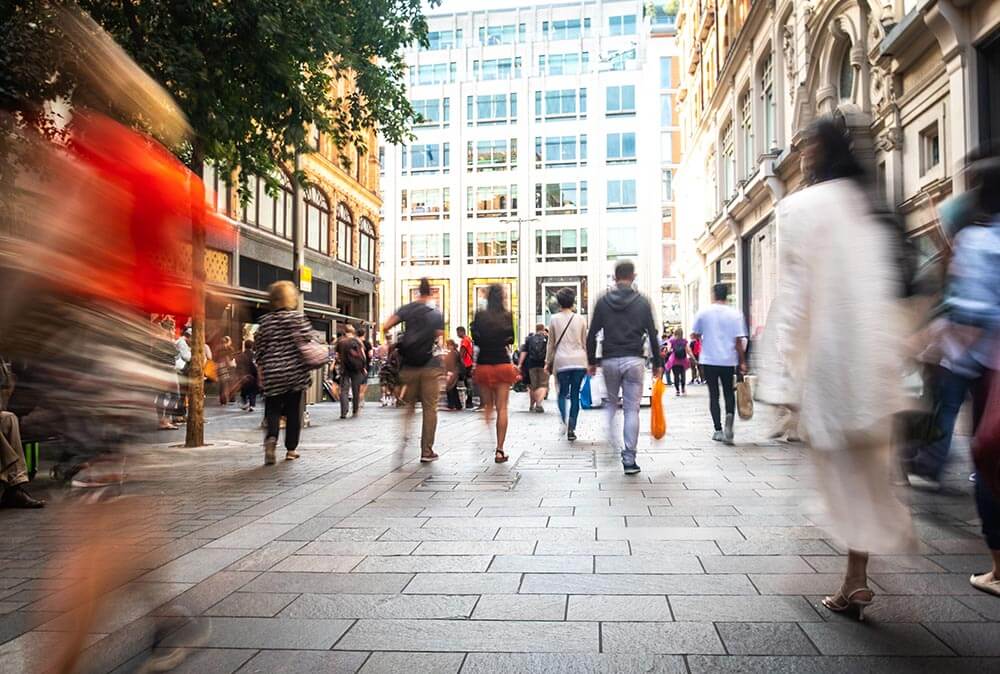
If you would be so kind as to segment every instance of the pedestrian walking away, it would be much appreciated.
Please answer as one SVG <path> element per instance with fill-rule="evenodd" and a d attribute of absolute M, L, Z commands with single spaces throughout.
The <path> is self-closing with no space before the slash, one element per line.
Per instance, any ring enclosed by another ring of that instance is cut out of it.
<path fill-rule="evenodd" d="M 691 356 L 690 360 L 691 376 L 691 383 L 695 383 L 704 384 L 704 378 L 700 368 L 701 346 L 701 341 L 694 332 L 689 337 L 689 344 Z"/>
<path fill-rule="evenodd" d="M 668 355 L 665 369 L 672 372 L 677 396 L 686 395 L 686 372 L 693 358 L 689 343 L 683 337 L 683 332 L 682 328 L 676 328 L 668 344 Z"/>
<path fill-rule="evenodd" d="M 299 458 L 298 447 L 304 411 L 304 391 L 309 385 L 311 364 L 304 358 L 303 351 L 312 340 L 309 320 L 302 314 L 297 312 L 298 290 L 290 281 L 277 281 L 268 288 L 272 310 L 262 318 L 254 342 L 260 382 L 265 400 L 265 431 L 264 450 L 266 466 L 274 464 L 281 418 L 286 420 L 285 435 L 286 461 Z"/>
<path fill-rule="evenodd" d="M 254 351 L 254 342 L 246 339 L 243 343 L 243 350 L 236 357 L 236 374 L 239 387 L 241 402 L 241 408 L 245 411 L 254 412 L 257 396 L 259 392 L 258 373 Z"/>
<path fill-rule="evenodd" d="M 799 411 L 799 422 L 815 468 L 818 488 L 828 512 L 824 519 L 831 538 L 849 551 L 842 586 L 821 602 L 833 612 L 853 612 L 860 620 L 875 594 L 867 584 L 868 553 L 892 555 L 914 552 L 917 539 L 907 510 L 895 497 L 891 488 L 892 416 L 902 409 L 902 352 L 905 322 L 899 297 L 903 285 L 896 252 L 903 239 L 902 226 L 890 225 L 876 216 L 870 196 L 876 191 L 850 149 L 850 141 L 843 127 L 824 118 L 807 130 L 802 149 L 802 170 L 810 185 L 779 203 L 779 219 L 784 224 L 777 292 L 769 317 L 763 348 L 765 359 L 757 394 L 760 400 Z M 703 322 L 703 359 L 708 362 L 712 322 Z M 865 348 L 859 350 L 854 340 L 843 339 L 843 326 L 866 338 Z"/>
<path fill-rule="evenodd" d="M 383 334 L 400 324 L 405 325 L 405 330 L 397 341 L 396 347 L 401 359 L 400 381 L 407 410 L 404 426 L 404 441 L 417 401 L 421 403 L 422 424 L 421 437 L 421 462 L 431 462 L 439 457 L 433 450 L 437 424 L 437 410 L 442 370 L 440 360 L 434 352 L 444 331 L 444 316 L 433 306 L 430 282 L 423 277 L 418 284 L 418 299 L 399 308 L 382 326 Z"/>
<path fill-rule="evenodd" d="M 511 385 L 521 376 L 511 361 L 510 347 L 515 341 L 512 313 L 506 308 L 503 286 L 494 283 L 488 288 L 486 307 L 477 312 L 471 326 L 472 338 L 479 351 L 475 369 L 475 379 L 482 401 L 487 425 L 492 424 L 494 408 L 496 412 L 496 436 L 495 463 L 502 463 L 509 460 L 504 448 L 508 425 L 508 403 Z"/>
<path fill-rule="evenodd" d="M 443 357 L 444 368 L 446 375 L 446 385 L 445 383 L 448 410 L 453 411 L 457 411 L 462 409 L 462 404 L 459 393 L 458 386 L 464 367 L 461 361 L 458 342 L 452 339 L 448 339 L 446 345 L 446 351 Z"/>
<path fill-rule="evenodd" d="M 475 356 L 475 349 L 474 344 L 465 327 L 460 326 L 455 330 L 459 339 L 459 350 L 462 366 L 460 374 L 460 382 L 465 386 L 465 409 L 474 409 L 473 375 Z"/>
<path fill-rule="evenodd" d="M 362 386 L 367 379 L 368 371 L 368 359 L 364 343 L 357 335 L 356 330 L 353 326 L 348 325 L 345 330 L 344 335 L 338 340 L 335 348 L 337 361 L 340 387 L 340 419 L 346 418 L 349 410 L 357 418 L 360 408 Z"/>
<path fill-rule="evenodd" d="M 647 343 L 652 358 L 654 379 L 661 377 L 663 363 L 658 346 L 656 326 L 650 302 L 634 288 L 636 276 L 634 264 L 624 259 L 615 266 L 615 287 L 600 298 L 595 306 L 587 337 L 588 374 L 595 376 L 597 367 L 597 336 L 602 334 L 600 366 L 603 374 L 608 400 L 606 416 L 609 436 L 613 433 L 615 414 L 620 393 L 624 420 L 621 456 L 625 475 L 640 473 L 636 458 L 639 429 L 639 413 L 645 370 L 645 347 Z M 617 438 L 611 437 L 612 443 L 617 443 Z"/>
<path fill-rule="evenodd" d="M 732 445 L 734 441 L 735 397 L 734 389 L 736 373 L 746 374 L 745 341 L 748 333 L 743 315 L 728 304 L 729 285 L 720 283 L 712 287 L 713 303 L 697 314 L 692 330 L 701 343 L 700 367 L 708 387 L 710 412 L 714 428 L 712 439 Z M 720 387 L 725 407 L 725 427 L 723 428 L 719 401 Z"/>
<path fill-rule="evenodd" d="M 548 338 L 544 324 L 536 324 L 535 332 L 528 336 L 520 350 L 518 366 L 522 372 L 527 372 L 530 404 L 529 411 L 539 413 L 545 412 L 541 402 L 546 398 L 548 391 L 548 377 L 545 368 Z"/>
<path fill-rule="evenodd" d="M 586 347 L 587 327 L 586 321 L 574 311 L 576 300 L 576 291 L 571 288 L 562 288 L 555 295 L 561 310 L 550 319 L 549 332 L 553 337 L 548 342 L 545 367 L 547 376 L 555 372 L 558 389 L 557 404 L 561 421 L 565 426 L 567 440 L 572 441 L 576 440 L 576 429 L 580 406 L 580 391 L 588 363 Z"/>

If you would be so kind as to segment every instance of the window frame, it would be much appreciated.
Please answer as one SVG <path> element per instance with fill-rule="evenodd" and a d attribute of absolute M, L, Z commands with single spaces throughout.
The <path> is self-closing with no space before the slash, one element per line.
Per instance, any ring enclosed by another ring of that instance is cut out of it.
<path fill-rule="evenodd" d="M 633 212 L 637 210 L 637 181 L 633 178 L 617 178 L 607 180 L 606 187 L 606 210 L 609 212 Z M 618 198 L 616 202 L 612 202 L 612 186 L 617 185 Z M 627 192 L 626 187 L 631 186 L 631 193 L 632 199 L 631 204 L 625 200 Z"/>
<path fill-rule="evenodd" d="M 633 164 L 637 162 L 636 132 L 611 132 L 606 134 L 606 163 L 610 165 L 613 164 Z M 627 139 L 631 136 L 632 151 L 632 155 L 626 155 L 625 150 Z M 611 151 L 612 145 L 612 140 L 617 137 L 617 155 L 613 156 Z"/>
<path fill-rule="evenodd" d="M 337 206 L 336 212 L 337 230 L 337 259 L 341 262 L 351 265 L 354 265 L 353 256 L 354 258 L 353 246 L 355 225 L 353 213 L 347 204 L 340 200 Z"/>
<path fill-rule="evenodd" d="M 330 209 L 328 196 L 314 185 L 308 185 L 303 192 L 303 222 L 305 226 L 305 247 L 325 255 L 329 255 L 329 241 Z M 310 245 L 311 230 L 314 225 L 312 215 L 313 210 L 317 213 L 315 224 L 319 225 L 318 240 L 319 246 Z"/>
<path fill-rule="evenodd" d="M 588 181 L 583 179 L 578 181 L 542 182 L 535 183 L 535 215 L 540 216 L 573 215 L 586 214 L 588 209 Z M 549 205 L 553 194 L 557 195 L 558 205 Z M 566 195 L 572 190 L 573 200 L 568 199 Z M 572 206 L 567 206 L 566 203 L 572 203 Z"/>

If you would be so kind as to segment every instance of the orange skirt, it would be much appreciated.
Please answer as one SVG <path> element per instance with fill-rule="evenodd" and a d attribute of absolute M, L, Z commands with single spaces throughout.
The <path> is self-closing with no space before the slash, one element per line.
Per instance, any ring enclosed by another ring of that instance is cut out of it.
<path fill-rule="evenodd" d="M 474 370 L 473 375 L 474 381 L 478 386 L 490 388 L 505 385 L 511 385 L 516 382 L 521 378 L 520 373 L 516 367 L 512 364 L 496 364 L 492 365 L 477 365 Z"/>

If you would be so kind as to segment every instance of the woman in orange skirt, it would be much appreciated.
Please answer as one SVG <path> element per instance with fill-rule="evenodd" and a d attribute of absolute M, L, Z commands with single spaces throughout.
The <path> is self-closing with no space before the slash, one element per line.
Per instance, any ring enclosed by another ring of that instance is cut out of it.
<path fill-rule="evenodd" d="M 495 463 L 505 463 L 509 457 L 503 452 L 508 423 L 508 402 L 511 385 L 521 377 L 511 360 L 509 349 L 515 340 L 512 313 L 506 308 L 503 287 L 495 283 L 488 288 L 486 309 L 478 311 L 470 327 L 474 343 L 480 348 L 473 375 L 481 396 L 487 424 L 491 424 L 494 406 L 496 410 L 496 428 L 497 440 L 495 454 Z"/>

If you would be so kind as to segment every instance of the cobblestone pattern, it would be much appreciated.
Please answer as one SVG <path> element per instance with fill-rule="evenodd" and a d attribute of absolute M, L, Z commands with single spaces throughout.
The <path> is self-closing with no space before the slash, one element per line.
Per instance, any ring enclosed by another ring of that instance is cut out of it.
<path fill-rule="evenodd" d="M 871 582 L 878 595 L 863 625 L 825 611 L 818 599 L 838 586 L 845 552 L 824 534 L 822 512 L 801 446 L 765 439 L 766 418 L 738 424 L 736 447 L 711 442 L 704 390 L 693 385 L 690 397 L 667 400 L 668 436 L 657 442 L 648 435 L 648 410 L 644 410 L 638 476 L 625 477 L 603 431 L 603 413 L 585 410 L 573 446 L 560 437 L 555 411 L 528 415 L 523 395 L 513 398 L 508 465 L 494 465 L 492 437 L 478 412 L 442 412 L 436 464 L 420 465 L 414 445 L 401 443 L 402 411 L 367 405 L 358 419 L 339 420 L 332 404 L 311 407 L 313 426 L 304 432 L 300 461 L 262 466 L 257 415 L 213 408 L 207 430 L 211 447 L 183 451 L 160 436 L 130 466 L 130 492 L 156 502 L 164 517 L 139 508 L 115 531 L 124 553 L 140 554 L 139 570 L 108 589 L 106 608 L 92 628 L 84 661 L 85 671 L 138 672 L 151 647 L 188 649 L 180 671 L 201 672 L 665 672 L 1000 672 L 1000 600 L 971 589 L 967 575 L 988 567 L 964 463 L 955 463 L 945 493 L 906 491 L 922 542 L 920 555 L 872 558 Z M 89 522 L 67 502 L 38 511 L 0 511 L 7 543 L 0 552 L 0 672 L 45 671 L 71 617 L 56 613 L 52 600 L 79 578 L 78 570 L 58 566 L 58 553 L 90 531 Z"/>

